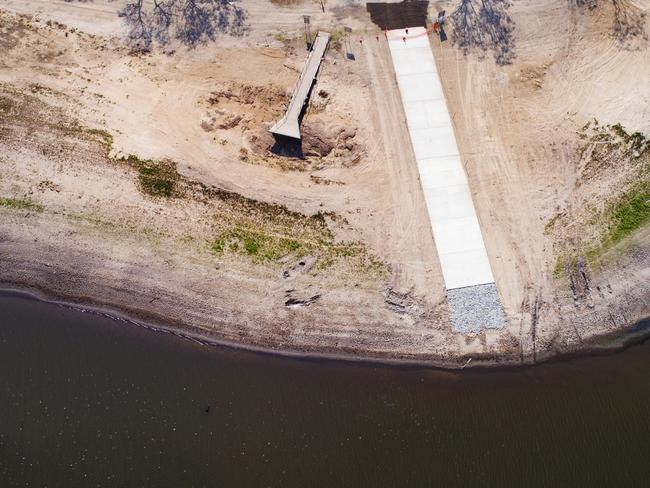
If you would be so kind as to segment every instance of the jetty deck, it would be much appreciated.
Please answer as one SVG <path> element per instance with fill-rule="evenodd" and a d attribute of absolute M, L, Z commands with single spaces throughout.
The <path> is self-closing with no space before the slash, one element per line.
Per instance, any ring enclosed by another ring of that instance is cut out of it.
<path fill-rule="evenodd" d="M 314 43 L 301 74 L 285 114 L 269 131 L 274 134 L 299 139 L 301 138 L 299 122 L 300 115 L 309 95 L 312 86 L 315 80 L 330 37 L 329 33 L 320 31 L 317 36 Z"/>

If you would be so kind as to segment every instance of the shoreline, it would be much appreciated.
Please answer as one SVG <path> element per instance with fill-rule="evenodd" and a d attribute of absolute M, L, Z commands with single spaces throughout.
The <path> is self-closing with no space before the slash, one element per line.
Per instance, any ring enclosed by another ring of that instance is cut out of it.
<path fill-rule="evenodd" d="M 601 356 L 615 354 L 635 345 L 650 339 L 650 317 L 644 318 L 628 326 L 622 331 L 605 334 L 595 337 L 582 347 L 566 351 L 554 351 L 546 350 L 537 354 L 537 360 L 521 362 L 505 359 L 483 359 L 479 357 L 463 357 L 456 361 L 448 361 L 384 357 L 363 355 L 282 349 L 225 340 L 200 332 L 185 324 L 155 320 L 153 312 L 149 318 L 135 317 L 136 311 L 129 312 L 127 306 L 122 311 L 119 306 L 101 305 L 76 301 L 74 297 L 57 297 L 44 290 L 31 286 L 23 286 L 12 283 L 0 282 L 0 296 L 13 296 L 59 306 L 84 313 L 88 312 L 99 316 L 103 316 L 130 326 L 134 326 L 160 333 L 165 333 L 206 346 L 225 348 L 281 358 L 312 361 L 333 361 L 358 364 L 379 365 L 400 368 L 427 368 L 448 371 L 503 371 L 533 367 L 543 363 L 561 362 L 585 356 Z"/>

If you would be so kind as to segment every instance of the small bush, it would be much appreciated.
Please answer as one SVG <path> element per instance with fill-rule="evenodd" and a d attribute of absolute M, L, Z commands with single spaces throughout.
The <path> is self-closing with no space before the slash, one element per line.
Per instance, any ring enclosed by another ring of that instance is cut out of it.
<path fill-rule="evenodd" d="M 8 208 L 30 210 L 38 211 L 39 212 L 43 210 L 43 206 L 35 203 L 30 200 L 26 199 L 4 198 L 0 197 L 0 207 L 4 207 Z"/>
<path fill-rule="evenodd" d="M 138 170 L 139 181 L 143 192 L 153 196 L 172 197 L 174 195 L 179 175 L 176 169 L 176 165 L 173 161 L 167 160 L 155 161 L 157 160 L 140 160 L 136 155 L 131 155 L 127 158 L 127 162 Z"/>
<path fill-rule="evenodd" d="M 333 31 L 330 35 L 330 42 L 333 43 L 338 43 L 342 41 L 345 36 L 345 32 L 340 29 L 338 29 Z"/>
<path fill-rule="evenodd" d="M 616 242 L 620 240 L 645 224 L 650 221 L 650 183 L 646 182 L 624 197 L 614 208 L 612 212 L 612 223 L 609 230 L 609 238 L 612 242 Z"/>
<path fill-rule="evenodd" d="M 219 255 L 227 249 L 232 252 L 246 255 L 258 261 L 274 261 L 288 254 L 292 253 L 298 255 L 303 255 L 305 250 L 303 244 L 296 240 L 287 237 L 268 234 L 263 232 L 247 229 L 239 226 L 235 226 L 222 232 L 212 243 L 212 250 Z"/>
<path fill-rule="evenodd" d="M 97 138 L 99 143 L 106 149 L 107 155 L 112 148 L 113 144 L 113 138 L 112 134 L 107 131 L 100 129 L 85 129 L 85 133 L 93 137 Z"/>

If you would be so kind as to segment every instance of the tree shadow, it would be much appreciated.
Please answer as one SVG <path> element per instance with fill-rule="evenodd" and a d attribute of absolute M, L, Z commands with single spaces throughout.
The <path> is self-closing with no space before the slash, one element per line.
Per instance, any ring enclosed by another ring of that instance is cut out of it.
<path fill-rule="evenodd" d="M 219 33 L 237 36 L 245 35 L 250 29 L 246 21 L 248 16 L 247 12 L 237 4 L 238 0 L 158 0 L 151 2 L 143 0 L 129 0 L 117 14 L 123 18 L 128 30 L 127 36 L 130 46 L 139 51 L 149 51 L 155 42 L 162 46 L 168 45 L 173 39 L 191 48 L 209 41 L 215 41 Z"/>
<path fill-rule="evenodd" d="M 500 65 L 511 64 L 515 57 L 514 28 L 514 22 L 508 12 L 511 5 L 511 0 L 461 0 L 457 9 L 449 16 L 453 26 L 453 42 L 462 49 L 465 55 L 475 48 L 483 58 L 487 52 L 492 52 L 496 63 Z"/>

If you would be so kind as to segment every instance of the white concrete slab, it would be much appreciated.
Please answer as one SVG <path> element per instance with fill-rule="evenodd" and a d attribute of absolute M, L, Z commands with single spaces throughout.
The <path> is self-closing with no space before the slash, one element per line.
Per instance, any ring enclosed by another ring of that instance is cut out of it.
<path fill-rule="evenodd" d="M 436 158 L 459 155 L 459 153 L 451 126 L 445 127 L 429 127 L 425 129 L 411 129 L 409 130 L 414 151 L 417 160 Z"/>
<path fill-rule="evenodd" d="M 427 73 L 418 73 L 406 75 L 398 75 L 397 77 L 403 101 L 409 102 L 441 99 L 443 97 L 440 82 L 436 79 L 431 77 L 431 72 Z M 404 89 L 402 92 L 402 86 Z"/>
<path fill-rule="evenodd" d="M 433 60 L 424 60 L 422 54 L 412 49 L 404 52 L 403 56 L 396 60 L 395 64 L 396 68 L 396 71 L 399 71 L 401 75 L 407 75 L 419 73 L 425 73 L 429 72 L 434 68 L 433 64 Z M 425 50 L 429 49 L 427 45 L 426 47 L 419 48 L 419 50 Z"/>
<path fill-rule="evenodd" d="M 434 234 L 437 230 L 435 224 L 448 220 L 455 220 L 464 219 L 469 223 L 471 219 L 476 220 L 472 199 L 467 186 L 463 185 L 449 186 L 444 187 L 440 186 L 432 189 L 424 189 L 425 197 L 428 201 L 427 204 Z M 462 232 L 461 228 L 458 232 Z"/>
<path fill-rule="evenodd" d="M 464 288 L 476 285 L 467 285 L 467 283 L 475 283 L 478 285 L 493 283 L 494 281 L 485 249 L 455 253 L 441 254 L 439 257 L 442 269 L 446 287 L 449 290 L 460 288 Z"/>
<path fill-rule="evenodd" d="M 426 31 L 423 27 L 409 28 L 409 35 L 404 43 L 405 30 L 388 31 L 387 36 L 413 147 L 415 154 L 432 230 L 439 256 L 446 287 L 449 290 L 493 283 L 494 281 L 483 238 L 453 130 L 452 120 L 449 113 Z"/>
<path fill-rule="evenodd" d="M 427 159 L 421 160 L 418 165 L 422 187 L 425 191 L 454 186 L 466 185 L 466 177 L 461 164 L 459 164 L 460 156 L 447 156 L 449 157 Z"/>

